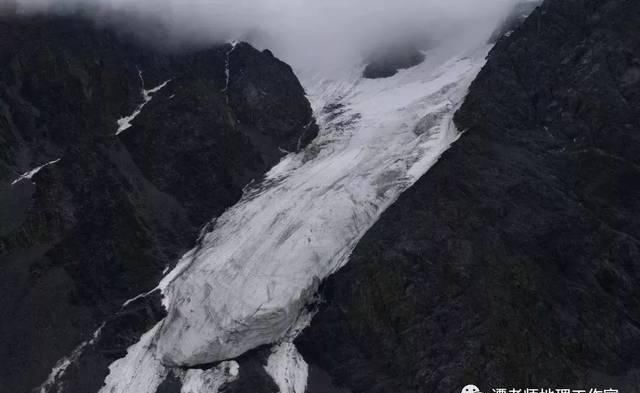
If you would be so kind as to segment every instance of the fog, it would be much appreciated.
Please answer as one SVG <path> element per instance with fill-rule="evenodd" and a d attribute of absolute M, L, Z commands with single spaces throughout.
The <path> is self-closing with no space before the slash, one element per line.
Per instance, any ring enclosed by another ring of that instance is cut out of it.
<path fill-rule="evenodd" d="M 347 65 L 359 61 L 369 53 L 380 48 L 409 42 L 424 46 L 438 42 L 461 38 L 485 40 L 504 18 L 518 0 L 17 0 L 20 13 L 45 12 L 82 12 L 90 15 L 99 23 L 115 24 L 121 28 L 172 46 L 199 45 L 238 40 L 247 41 L 260 48 L 269 48 L 277 55 L 299 68 L 323 68 Z"/>

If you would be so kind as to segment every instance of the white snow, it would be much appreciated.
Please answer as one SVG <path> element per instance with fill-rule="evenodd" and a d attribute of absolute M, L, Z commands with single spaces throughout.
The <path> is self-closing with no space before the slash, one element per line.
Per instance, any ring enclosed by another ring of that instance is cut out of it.
<path fill-rule="evenodd" d="M 363 80 L 356 76 L 348 82 L 321 82 L 307 87 L 310 98 L 315 104 L 322 131 L 314 143 L 298 154 L 290 154 L 270 171 L 264 184 L 248 191 L 240 202 L 218 218 L 212 231 L 205 236 L 201 245 L 187 254 L 161 284 L 169 314 L 159 331 L 158 347 L 164 362 L 176 365 L 191 365 L 232 358 L 260 345 L 276 342 L 287 332 L 319 282 L 344 265 L 351 251 L 361 237 L 391 203 L 433 165 L 456 137 L 452 116 L 466 94 L 469 85 L 481 67 L 488 48 L 464 53 L 442 62 L 437 52 L 426 56 L 434 59 L 385 80 Z M 327 114 L 322 109 L 327 104 L 342 106 Z"/>
<path fill-rule="evenodd" d="M 233 360 L 227 362 L 223 362 L 211 369 L 207 370 L 192 369 L 187 371 L 182 379 L 182 387 L 180 393 L 216 393 L 224 384 L 232 382 L 239 377 L 239 364 Z"/>
<path fill-rule="evenodd" d="M 169 374 L 169 369 L 160 362 L 155 349 L 155 341 L 159 323 L 143 335 L 139 342 L 128 348 L 126 357 L 116 361 L 109 367 L 110 371 L 102 388 L 98 393 L 155 393 L 157 389 Z M 225 361 L 208 370 L 193 369 L 184 371 L 177 369 L 173 372 L 180 376 L 182 384 L 181 393 L 216 393 L 221 386 L 237 379 L 240 373 L 239 363 L 233 361 Z"/>
<path fill-rule="evenodd" d="M 87 346 L 93 345 L 101 333 L 104 326 L 104 322 L 94 333 L 91 339 L 82 343 L 77 347 L 73 351 L 70 355 L 59 360 L 50 373 L 46 381 L 38 389 L 39 393 L 47 393 L 52 387 L 58 387 L 57 391 L 62 391 L 60 384 L 61 384 L 60 380 L 70 365 L 76 361 L 84 351 Z"/>
<path fill-rule="evenodd" d="M 117 121 L 118 128 L 115 135 L 117 135 L 126 130 L 132 126 L 131 122 L 141 113 L 143 109 L 152 99 L 153 95 L 165 87 L 171 80 L 168 80 L 153 88 L 149 90 L 144 89 L 144 82 L 141 71 L 139 71 L 140 78 L 143 86 L 142 91 L 143 102 L 140 104 L 138 106 L 131 115 L 123 117 Z"/>
<path fill-rule="evenodd" d="M 267 372 L 273 379 L 277 386 L 279 387 L 280 393 L 304 393 L 307 385 L 308 373 L 308 366 L 293 343 L 289 342 L 284 342 L 273 347 L 265 368 Z"/>
<path fill-rule="evenodd" d="M 24 180 L 29 180 L 42 169 L 47 166 L 54 164 L 60 161 L 61 159 L 59 158 L 48 162 L 22 174 L 11 183 L 12 186 Z"/>
<path fill-rule="evenodd" d="M 150 330 L 142 336 L 139 342 L 128 348 L 126 357 L 113 362 L 109 368 L 110 372 L 105 380 L 105 384 L 98 393 L 152 393 L 156 392 L 157 388 L 167 376 L 168 371 L 160 362 L 156 355 L 155 346 L 155 336 L 161 324 L 157 324 Z"/>
<path fill-rule="evenodd" d="M 291 343 L 291 334 L 305 317 L 305 306 L 314 295 L 320 282 L 343 266 L 359 240 L 388 206 L 430 168 L 458 136 L 451 118 L 465 97 L 470 84 L 484 64 L 489 47 L 483 43 L 456 49 L 448 46 L 429 51 L 425 63 L 382 80 L 361 80 L 361 66 L 341 78 L 302 78 L 321 129 L 319 137 L 300 153 L 288 155 L 269 172 L 262 183 L 247 189 L 241 201 L 217 218 L 198 246 L 188 252 L 160 283 L 169 315 L 128 352 L 128 356 L 114 363 L 107 381 L 112 388 L 103 392 L 147 392 L 166 372 L 165 367 L 197 365 L 232 359 L 260 345 L 276 343 L 268 369 L 283 392 L 301 392 L 306 381 L 306 365 Z"/>
<path fill-rule="evenodd" d="M 308 365 L 295 346 L 294 341 L 297 337 L 311 322 L 316 313 L 316 310 L 310 311 L 306 310 L 302 312 L 297 320 L 291 327 L 281 342 L 274 345 L 271 349 L 271 354 L 268 359 L 265 369 L 279 388 L 280 393 L 304 393 L 305 391 L 308 379 Z"/>
<path fill-rule="evenodd" d="M 127 306 L 131 303 L 141 298 L 144 298 L 148 296 L 156 290 L 158 288 L 155 288 L 147 292 L 142 293 L 131 298 L 124 302 L 121 307 L 123 308 Z M 163 271 L 163 275 L 168 269 L 164 268 L 166 269 Z"/>
<path fill-rule="evenodd" d="M 231 76 L 230 57 L 232 53 L 235 49 L 238 44 L 238 41 L 233 41 L 229 44 L 231 45 L 230 49 L 226 52 L 225 67 L 225 86 L 223 90 L 224 94 L 228 92 L 230 81 Z M 229 98 L 227 93 L 226 102 L 229 103 Z"/>

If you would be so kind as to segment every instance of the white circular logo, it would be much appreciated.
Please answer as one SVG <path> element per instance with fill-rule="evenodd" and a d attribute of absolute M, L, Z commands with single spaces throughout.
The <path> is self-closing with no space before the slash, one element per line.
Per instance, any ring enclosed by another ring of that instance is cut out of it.
<path fill-rule="evenodd" d="M 462 389 L 461 393 L 480 393 L 480 391 L 478 387 L 474 385 L 467 385 Z"/>

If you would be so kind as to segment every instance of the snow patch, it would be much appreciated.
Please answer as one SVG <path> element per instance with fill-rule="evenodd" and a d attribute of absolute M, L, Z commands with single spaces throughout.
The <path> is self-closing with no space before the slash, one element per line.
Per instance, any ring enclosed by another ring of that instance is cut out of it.
<path fill-rule="evenodd" d="M 172 80 L 168 80 L 153 88 L 149 90 L 144 89 L 144 81 L 142 77 L 142 73 L 143 72 L 139 71 L 140 78 L 143 86 L 142 91 L 143 102 L 140 104 L 138 106 L 131 115 L 123 117 L 117 121 L 118 128 L 115 135 L 117 135 L 126 130 L 132 126 L 131 122 L 141 113 L 143 109 L 152 99 L 153 95 L 165 87 Z"/>
<path fill-rule="evenodd" d="M 77 360 L 87 347 L 93 345 L 100 335 L 104 326 L 104 322 L 94 333 L 92 339 L 91 339 L 80 344 L 70 355 L 59 360 L 52 370 L 47 379 L 37 390 L 41 393 L 46 393 L 52 389 L 50 388 L 58 387 L 57 391 L 62 391 L 62 388 L 60 380 L 64 375 L 69 366 Z"/>
<path fill-rule="evenodd" d="M 131 303 L 139 299 L 144 298 L 148 296 L 152 293 L 158 289 L 156 288 L 153 289 L 147 292 L 142 293 L 134 297 L 129 299 L 123 303 L 121 307 L 124 308 L 130 304 Z M 165 269 L 165 271 L 167 270 L 169 269 Z"/>
<path fill-rule="evenodd" d="M 192 369 L 187 371 L 182 379 L 183 384 L 180 393 L 217 393 L 223 385 L 237 380 L 239 376 L 239 364 L 234 361 L 226 361 L 209 370 L 202 370 Z"/>
<path fill-rule="evenodd" d="M 281 393 L 304 393 L 306 389 L 308 376 L 308 365 L 293 343 L 289 342 L 284 342 L 273 347 L 272 352 L 268 359 L 265 369 L 272 378 L 278 387 Z"/>
<path fill-rule="evenodd" d="M 36 168 L 26 172 L 22 174 L 11 183 L 12 186 L 24 180 L 30 180 L 35 175 L 42 169 L 48 166 L 56 163 L 60 161 L 62 159 L 60 158 L 53 160 L 37 167 Z"/>
<path fill-rule="evenodd" d="M 109 374 L 105 380 L 105 384 L 98 393 L 155 393 L 158 387 L 167 376 L 168 370 L 164 367 L 156 356 L 155 345 L 155 336 L 161 324 L 157 324 L 150 330 L 142 336 L 139 342 L 128 348 L 127 355 L 111 364 Z"/>

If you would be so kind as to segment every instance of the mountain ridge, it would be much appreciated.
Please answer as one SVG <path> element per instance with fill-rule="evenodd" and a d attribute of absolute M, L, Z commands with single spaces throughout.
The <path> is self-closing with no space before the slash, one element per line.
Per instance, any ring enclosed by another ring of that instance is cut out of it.
<path fill-rule="evenodd" d="M 155 287 L 161 276 L 195 241 L 202 226 L 237 201 L 250 181 L 258 179 L 288 151 L 304 147 L 317 133 L 308 101 L 291 68 L 266 52 L 261 52 L 246 44 L 224 45 L 206 50 L 175 54 L 163 53 L 77 17 L 38 17 L 0 18 L 0 138 L 3 142 L 0 155 L 0 257 L 2 269 L 2 314 L 14 316 L 4 320 L 0 332 L 0 349 L 3 360 L 0 391 L 25 392 L 43 382 L 56 362 L 92 336 L 105 319 L 111 320 L 103 332 L 115 337 L 97 340 L 107 358 L 131 345 L 130 340 L 163 311 L 149 298 L 120 311 L 123 302 Z M 135 113 L 142 108 L 127 129 L 119 128 L 118 119 Z M 265 92 L 262 108 L 255 105 L 255 91 Z M 50 163 L 27 178 L 18 176 L 45 163 Z M 91 380 L 91 372 L 80 379 Z"/>

